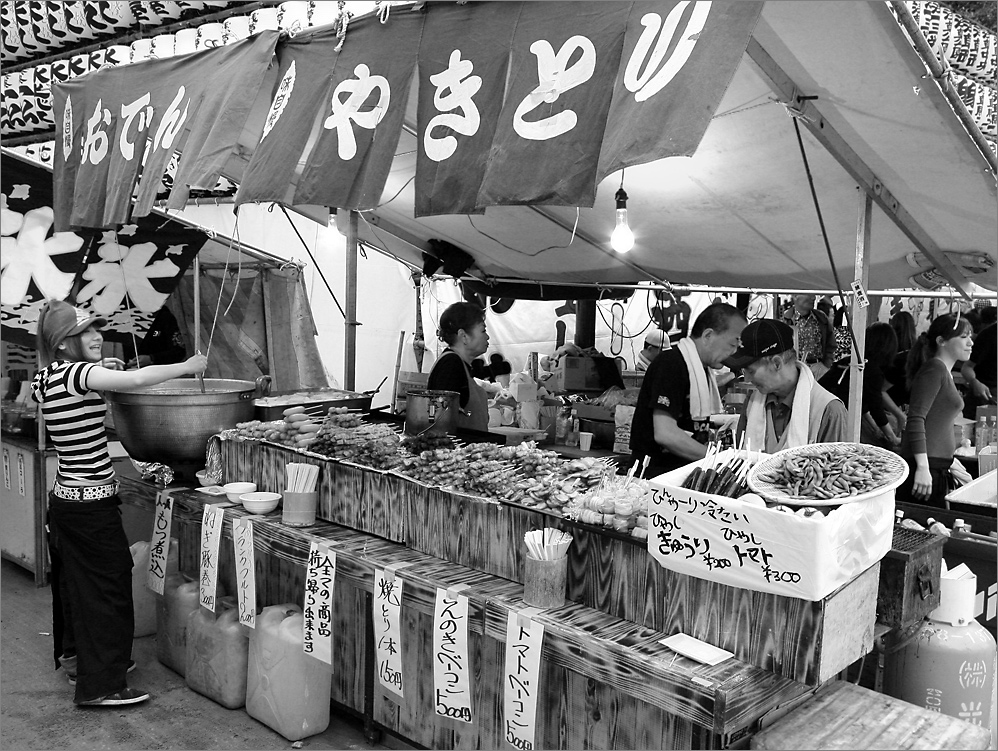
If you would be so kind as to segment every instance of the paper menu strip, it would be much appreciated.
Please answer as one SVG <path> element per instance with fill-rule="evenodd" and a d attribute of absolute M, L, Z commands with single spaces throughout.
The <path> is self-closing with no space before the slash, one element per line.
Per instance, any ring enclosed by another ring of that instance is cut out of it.
<path fill-rule="evenodd" d="M 678 633 L 661 640 L 660 643 L 684 656 L 707 665 L 715 665 L 733 656 L 731 652 L 716 647 L 696 638 L 683 633 Z"/>

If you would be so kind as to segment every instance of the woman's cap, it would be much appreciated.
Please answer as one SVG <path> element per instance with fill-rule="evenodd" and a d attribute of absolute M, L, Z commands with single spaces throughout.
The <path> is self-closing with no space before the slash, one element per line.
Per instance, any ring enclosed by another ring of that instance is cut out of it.
<path fill-rule="evenodd" d="M 46 324 L 55 335 L 54 341 L 61 341 L 68 337 L 81 334 L 91 326 L 102 327 L 107 324 L 106 318 L 73 306 L 63 301 L 54 301 L 49 304 L 49 309 L 46 319 Z"/>
<path fill-rule="evenodd" d="M 733 355 L 725 360 L 724 364 L 731 368 L 742 368 L 766 356 L 776 355 L 794 348 L 794 333 L 792 328 L 784 322 L 772 319 L 762 319 L 749 323 L 740 333 L 741 345 Z"/>
<path fill-rule="evenodd" d="M 671 343 L 667 333 L 659 328 L 648 332 L 644 340 L 645 347 L 653 347 L 664 350 L 671 348 Z"/>

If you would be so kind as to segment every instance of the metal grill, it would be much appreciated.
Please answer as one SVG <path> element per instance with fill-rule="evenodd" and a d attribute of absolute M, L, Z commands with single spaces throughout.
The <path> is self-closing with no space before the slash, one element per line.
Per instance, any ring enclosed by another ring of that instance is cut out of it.
<path fill-rule="evenodd" d="M 895 552 L 911 553 L 917 551 L 921 548 L 934 542 L 938 536 L 930 532 L 910 529 L 901 526 L 895 525 L 893 532 L 892 549 Z"/>

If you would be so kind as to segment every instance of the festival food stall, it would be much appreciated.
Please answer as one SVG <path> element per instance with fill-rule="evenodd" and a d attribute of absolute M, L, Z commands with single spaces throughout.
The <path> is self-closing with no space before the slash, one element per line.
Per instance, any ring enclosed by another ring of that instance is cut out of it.
<path fill-rule="evenodd" d="M 925 70 L 888 6 L 832 3 L 783 4 L 742 2 L 723 6 L 641 3 L 560 7 L 559 3 L 438 6 L 280 39 L 271 31 L 184 59 L 107 70 L 54 87 L 57 124 L 55 229 L 113 226 L 150 211 L 155 182 L 175 147 L 182 151 L 170 205 L 181 208 L 188 190 L 226 175 L 241 184 L 236 200 L 336 206 L 351 211 L 347 235 L 413 258 L 433 249 L 445 268 L 485 284 L 627 283 L 643 279 L 735 280 L 748 287 L 776 269 L 799 285 L 826 281 L 820 232 L 801 240 L 800 184 L 783 183 L 773 124 L 787 109 L 805 124 L 806 142 L 828 188 L 832 240 L 858 262 L 861 288 L 893 282 L 914 245 L 954 287 L 968 289 L 967 271 L 940 248 L 993 248 L 994 153 L 967 136 L 942 88 L 927 85 L 922 98 L 900 100 Z M 769 512 L 679 493 L 693 468 L 653 489 L 632 475 L 617 476 L 603 463 L 559 460 L 530 445 L 401 446 L 395 430 L 354 424 L 351 412 L 325 412 L 320 423 L 292 410 L 280 420 L 250 421 L 208 439 L 204 489 L 125 481 L 123 497 L 156 512 L 154 548 L 163 551 L 171 534 L 180 540 L 181 570 L 199 577 L 201 604 L 211 610 L 219 586 L 240 593 L 239 618 L 253 624 L 259 606 L 302 608 L 302 651 L 330 667 L 329 697 L 381 726 L 429 747 L 722 747 L 742 742 L 869 652 L 874 645 L 881 563 L 894 528 L 885 498 L 867 520 L 874 545 L 846 547 L 844 573 L 805 590 L 782 587 L 816 561 L 768 572 L 773 587 L 688 572 L 671 562 L 681 556 L 711 566 L 701 538 L 680 531 L 693 501 L 730 518 L 727 534 L 745 536 L 739 568 L 765 563 L 788 541 L 787 524 L 826 524 L 794 514 L 775 523 L 783 538 L 758 544 L 744 521 Z M 596 213 L 565 207 L 594 206 L 616 190 L 623 170 L 643 216 L 664 215 L 676 185 L 695 184 L 701 197 L 675 212 L 668 232 L 647 232 L 628 257 L 613 255 L 598 238 Z M 565 604 L 540 607 L 527 601 L 527 532 L 551 529 L 572 536 L 565 557 Z M 314 466 L 314 525 L 287 524 L 290 465 Z M 283 510 L 250 515 L 235 498 L 212 503 L 213 487 L 236 481 L 285 496 Z M 447 653 L 435 639 L 447 607 L 459 607 L 466 656 L 442 675 L 435 667 Z M 929 158 L 964 209 L 956 219 L 919 191 Z M 661 159 L 691 153 L 702 143 L 731 159 L 666 176 Z M 859 37 L 897 91 L 854 84 L 870 60 L 840 52 Z M 877 123 L 890 97 L 913 143 Z M 934 148 L 911 159 L 920 126 L 932 133 Z M 144 172 L 136 184 L 136 144 L 148 137 Z M 652 47 L 660 47 L 662 69 L 640 71 Z M 755 139 L 750 148 L 730 149 L 735 132 Z M 893 475 L 865 491 L 890 494 Z M 832 500 L 859 491 L 843 479 Z M 438 231 L 454 249 L 428 244 Z M 831 527 L 850 512 L 821 515 Z M 657 242 L 667 236 L 676 250 L 664 253 Z"/>

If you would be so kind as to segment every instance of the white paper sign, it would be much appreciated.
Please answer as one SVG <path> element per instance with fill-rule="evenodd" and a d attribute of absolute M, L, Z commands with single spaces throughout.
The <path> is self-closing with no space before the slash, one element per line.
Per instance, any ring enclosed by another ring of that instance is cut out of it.
<path fill-rule="evenodd" d="M 10 460 L 8 449 L 4 448 L 3 451 L 3 461 L 4 483 L 5 490 L 11 490 Z"/>
<path fill-rule="evenodd" d="M 163 595 L 167 567 L 172 520 L 173 501 L 168 491 L 163 490 L 158 493 L 155 501 L 154 520 L 149 552 L 149 566 L 146 585 L 151 591 Z"/>
<path fill-rule="evenodd" d="M 224 517 L 224 509 L 205 504 L 203 513 L 200 558 L 199 596 L 201 606 L 213 612 L 215 611 L 216 603 L 219 548 Z"/>
<path fill-rule="evenodd" d="M 544 631 L 543 624 L 522 616 L 516 612 L 510 611 L 507 619 L 505 665 L 503 682 L 504 692 L 503 702 L 504 710 L 504 738 L 513 748 L 529 751 L 535 748 L 536 708 L 540 677 L 540 662 Z"/>
<path fill-rule="evenodd" d="M 26 497 L 25 482 L 25 462 L 23 453 L 18 453 L 17 458 L 19 492 L 22 497 Z"/>
<path fill-rule="evenodd" d="M 327 545 L 313 540 L 310 547 L 305 586 L 303 633 L 303 652 L 327 664 L 332 664 L 332 600 L 335 583 L 336 567 L 336 553 Z"/>
<path fill-rule="evenodd" d="M 233 519 L 233 537 L 239 622 L 251 628 L 255 628 L 256 603 L 255 570 L 255 553 L 252 521 L 247 518 Z"/>
<path fill-rule="evenodd" d="M 434 672 L 434 708 L 437 715 L 468 723 L 473 723 L 470 669 L 468 658 L 468 598 L 460 594 L 449 595 L 446 589 L 437 588 L 434 615 L 432 656 Z"/>
<path fill-rule="evenodd" d="M 388 691 L 400 697 L 404 697 L 401 644 L 400 616 L 403 585 L 403 581 L 392 573 L 388 574 L 383 570 L 375 568 L 374 606 L 373 616 L 376 647 L 377 674 L 381 685 Z"/>

